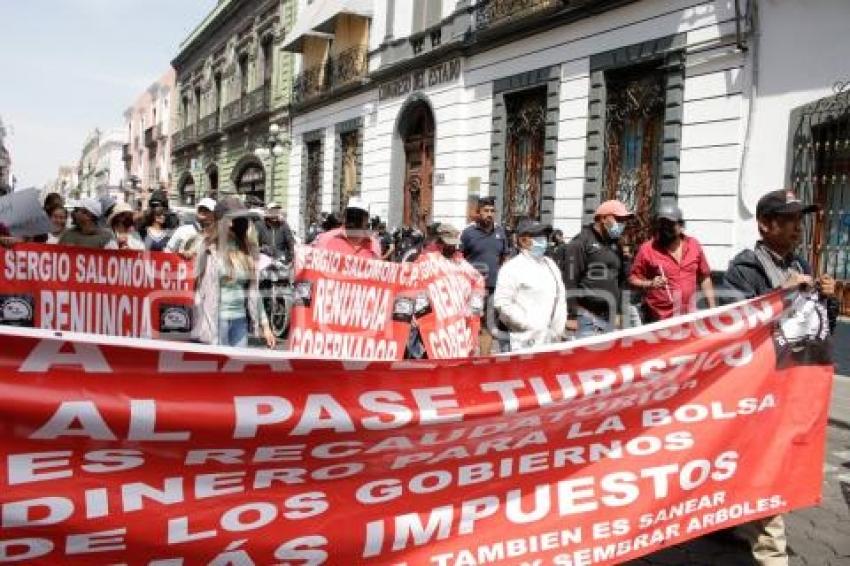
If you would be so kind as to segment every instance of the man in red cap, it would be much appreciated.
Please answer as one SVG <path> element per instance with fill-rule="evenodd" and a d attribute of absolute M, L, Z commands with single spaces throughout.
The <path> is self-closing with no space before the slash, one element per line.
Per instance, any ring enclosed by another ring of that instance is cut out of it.
<path fill-rule="evenodd" d="M 569 317 L 578 338 L 606 333 L 617 327 L 617 315 L 622 289 L 626 280 L 626 264 L 618 240 L 624 231 L 626 222 L 634 216 L 623 203 L 617 200 L 610 200 L 601 204 L 596 210 L 593 223 L 584 227 L 580 233 L 567 244 L 560 266 L 567 291 Z"/>

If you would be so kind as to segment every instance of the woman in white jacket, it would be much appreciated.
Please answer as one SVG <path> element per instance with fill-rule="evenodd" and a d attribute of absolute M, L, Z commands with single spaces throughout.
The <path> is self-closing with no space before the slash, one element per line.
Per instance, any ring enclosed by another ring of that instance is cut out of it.
<path fill-rule="evenodd" d="M 547 248 L 547 234 L 550 228 L 536 221 L 522 220 L 517 231 L 519 253 L 501 267 L 494 293 L 494 306 L 500 318 L 509 329 L 511 351 L 517 351 L 558 341 L 564 337 L 567 317 L 566 292 L 559 270 L 554 262 L 544 255 Z"/>

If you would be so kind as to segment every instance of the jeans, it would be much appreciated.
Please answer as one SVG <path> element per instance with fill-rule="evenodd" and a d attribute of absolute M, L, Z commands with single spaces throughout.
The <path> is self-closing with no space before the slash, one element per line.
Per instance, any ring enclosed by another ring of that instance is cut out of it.
<path fill-rule="evenodd" d="M 576 338 L 585 338 L 583 337 L 605 334 L 614 330 L 614 324 L 583 309 L 579 309 L 577 313 L 577 323 Z"/>
<path fill-rule="evenodd" d="M 219 324 L 219 345 L 226 346 L 246 347 L 248 340 L 248 321 L 247 317 L 233 319 L 220 319 Z"/>

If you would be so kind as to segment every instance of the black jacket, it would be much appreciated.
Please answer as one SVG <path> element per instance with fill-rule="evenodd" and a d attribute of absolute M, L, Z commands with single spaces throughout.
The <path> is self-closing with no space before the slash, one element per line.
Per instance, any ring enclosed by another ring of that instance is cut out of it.
<path fill-rule="evenodd" d="M 258 241 L 261 253 L 273 258 L 277 258 L 283 256 L 290 262 L 293 258 L 295 241 L 289 226 L 286 221 L 282 221 L 280 227 L 271 227 L 264 221 L 260 221 L 255 224 L 258 234 Z"/>
<path fill-rule="evenodd" d="M 737 254 L 730 262 L 724 278 L 725 286 L 730 290 L 739 294 L 739 299 L 748 299 L 768 294 L 774 289 L 764 268 L 753 250 L 747 249 Z M 829 318 L 830 330 L 834 331 L 837 320 L 839 306 L 838 302 L 833 296 L 824 300 Z M 803 274 L 808 275 L 812 274 L 811 268 L 807 261 L 798 255 L 790 259 L 791 267 Z"/>
<path fill-rule="evenodd" d="M 626 281 L 626 262 L 617 241 L 602 237 L 589 224 L 565 246 L 557 250 L 554 260 L 560 269 L 567 292 L 569 315 L 574 318 L 577 307 L 581 307 L 607 320 L 610 313 L 610 300 L 613 299 L 618 310 L 620 306 L 621 291 Z"/>

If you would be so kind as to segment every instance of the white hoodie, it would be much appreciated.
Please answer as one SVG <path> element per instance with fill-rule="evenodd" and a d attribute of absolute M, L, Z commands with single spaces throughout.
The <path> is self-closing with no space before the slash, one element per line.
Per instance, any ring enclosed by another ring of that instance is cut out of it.
<path fill-rule="evenodd" d="M 494 306 L 500 318 L 510 330 L 511 351 L 517 351 L 553 342 L 564 336 L 567 317 L 566 294 L 560 271 L 549 257 L 535 258 L 526 251 L 523 251 L 503 265 L 499 271 L 497 283 L 494 293 Z"/>

